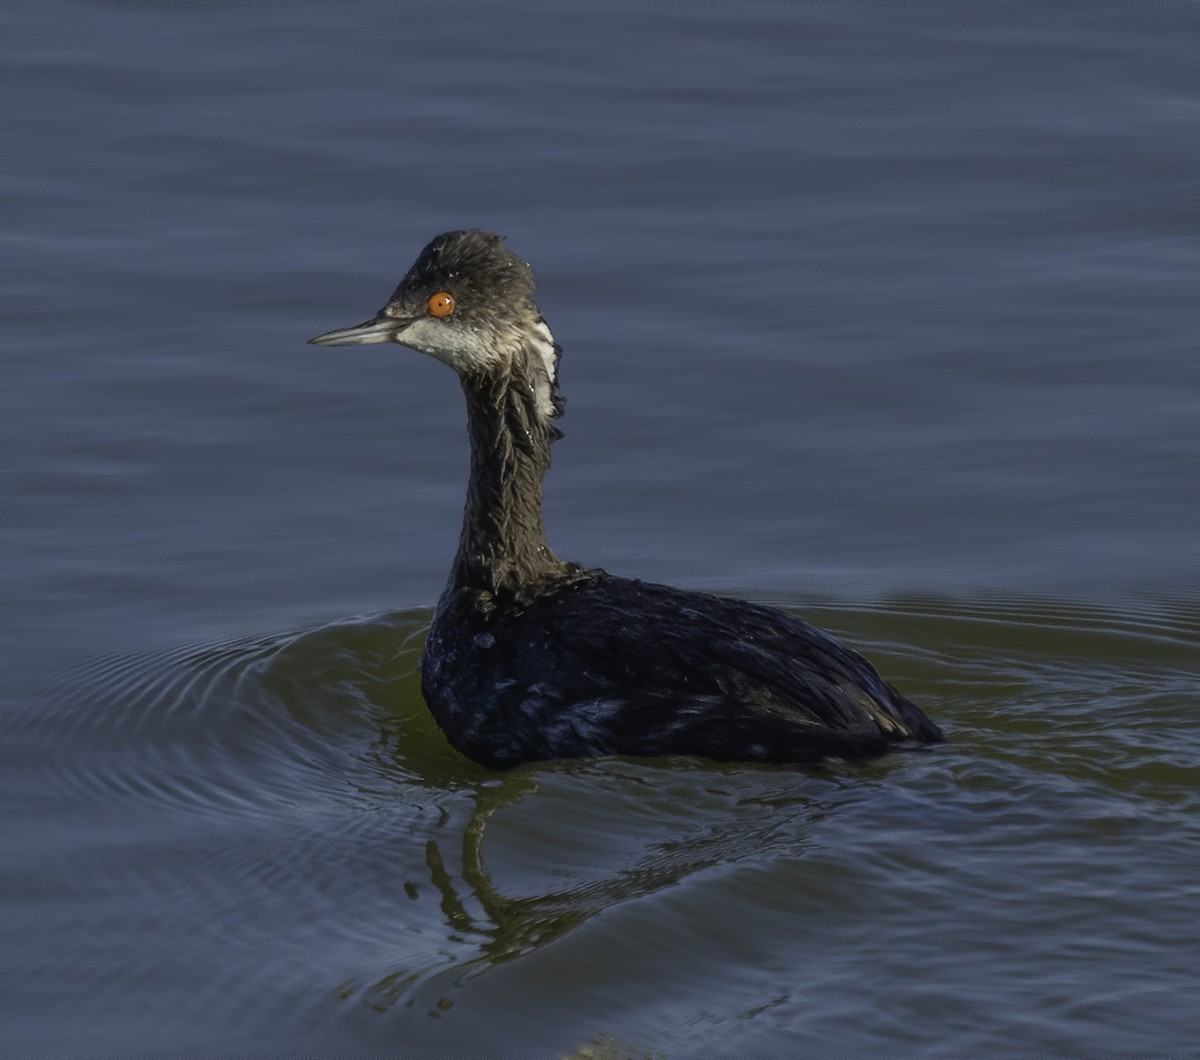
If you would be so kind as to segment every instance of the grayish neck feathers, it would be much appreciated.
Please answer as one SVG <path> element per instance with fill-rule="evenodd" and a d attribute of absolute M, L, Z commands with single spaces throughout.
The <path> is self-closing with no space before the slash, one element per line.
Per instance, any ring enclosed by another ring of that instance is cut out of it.
<path fill-rule="evenodd" d="M 471 468 L 462 532 L 450 583 L 462 588 L 492 595 L 539 583 L 561 574 L 565 568 L 546 545 L 542 517 L 542 481 L 551 463 L 550 443 L 561 435 L 553 422 L 563 404 L 556 386 L 548 380 L 542 353 L 536 348 L 506 359 L 503 366 L 460 376 L 467 404 Z"/>

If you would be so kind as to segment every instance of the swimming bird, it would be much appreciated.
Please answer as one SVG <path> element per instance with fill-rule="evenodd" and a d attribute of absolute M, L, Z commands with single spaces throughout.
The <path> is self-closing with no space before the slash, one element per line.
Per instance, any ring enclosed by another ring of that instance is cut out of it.
<path fill-rule="evenodd" d="M 474 229 L 440 234 L 424 248 L 385 306 L 370 320 L 308 340 L 321 347 L 390 342 L 432 356 L 457 371 L 466 400 L 471 465 L 462 531 L 447 585 L 438 603 L 422 658 L 422 691 L 430 710 L 453 746 L 478 763 L 500 770 L 525 761 L 606 755 L 688 755 L 720 760 L 811 762 L 827 757 L 855 758 L 883 754 L 896 744 L 939 742 L 943 735 L 921 710 L 883 680 L 869 662 L 822 631 L 777 609 L 729 598 L 633 580 L 559 560 L 544 540 L 541 490 L 564 405 L 558 379 L 560 349 L 535 302 L 533 272 L 498 236 Z"/>

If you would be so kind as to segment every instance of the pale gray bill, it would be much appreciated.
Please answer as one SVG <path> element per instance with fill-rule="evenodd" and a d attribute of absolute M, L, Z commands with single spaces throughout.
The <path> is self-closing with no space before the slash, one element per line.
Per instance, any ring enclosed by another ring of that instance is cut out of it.
<path fill-rule="evenodd" d="M 408 321 L 386 317 L 377 317 L 354 326 L 324 333 L 308 340 L 310 344 L 325 346 L 338 346 L 377 343 L 391 341 L 396 334 Z"/>

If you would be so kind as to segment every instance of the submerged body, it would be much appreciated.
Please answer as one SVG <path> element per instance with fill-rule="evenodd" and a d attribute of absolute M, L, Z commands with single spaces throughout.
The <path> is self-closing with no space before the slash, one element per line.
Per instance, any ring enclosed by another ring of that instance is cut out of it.
<path fill-rule="evenodd" d="M 559 561 L 544 542 L 540 492 L 563 403 L 557 380 L 558 348 L 532 299 L 532 274 L 493 234 L 466 230 L 439 236 L 426 247 L 385 308 L 373 320 L 310 340 L 323 346 L 391 341 L 431 355 L 456 368 L 467 400 L 471 469 L 462 535 L 448 584 L 438 606 L 422 660 L 422 689 L 430 709 L 453 745 L 473 760 L 499 769 L 529 760 L 600 755 L 698 755 L 716 759 L 803 762 L 828 756 L 859 757 L 883 753 L 899 742 L 938 742 L 942 733 L 920 710 L 887 684 L 864 658 L 815 628 L 770 607 L 616 577 Z"/>

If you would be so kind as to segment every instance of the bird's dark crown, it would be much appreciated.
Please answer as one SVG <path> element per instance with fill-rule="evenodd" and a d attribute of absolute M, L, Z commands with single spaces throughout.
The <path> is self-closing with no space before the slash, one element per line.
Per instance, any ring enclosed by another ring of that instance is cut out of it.
<path fill-rule="evenodd" d="M 436 236 L 422 251 L 398 287 L 392 301 L 402 301 L 410 293 L 419 296 L 436 289 L 446 289 L 476 312 L 487 305 L 498 310 L 506 306 L 525 305 L 531 301 L 535 286 L 531 268 L 507 248 L 500 236 L 479 230 L 471 229 L 447 232 Z"/>

